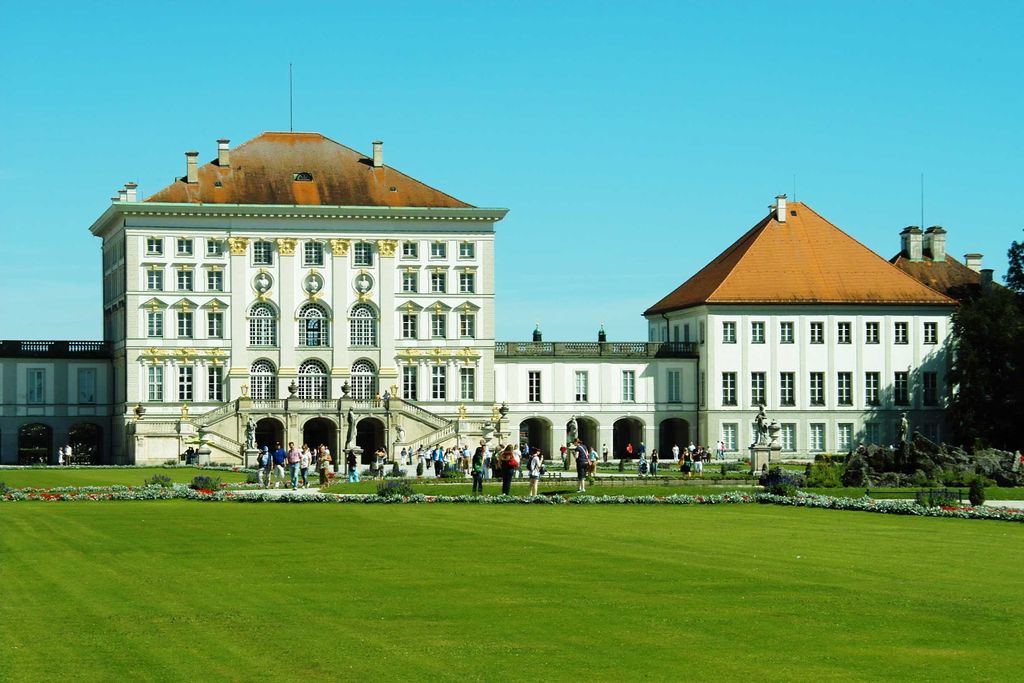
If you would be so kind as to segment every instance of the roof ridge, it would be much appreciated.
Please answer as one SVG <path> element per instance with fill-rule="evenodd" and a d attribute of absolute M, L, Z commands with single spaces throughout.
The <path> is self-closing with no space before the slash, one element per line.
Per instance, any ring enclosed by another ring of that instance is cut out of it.
<path fill-rule="evenodd" d="M 761 238 L 772 221 L 772 213 L 770 213 L 756 224 L 743 235 L 721 255 L 725 256 L 738 243 L 747 238 L 747 242 L 741 253 L 737 255 L 736 259 L 714 289 L 707 295 L 706 299 L 710 300 L 726 283 L 736 270 L 739 265 L 750 250 Z"/>

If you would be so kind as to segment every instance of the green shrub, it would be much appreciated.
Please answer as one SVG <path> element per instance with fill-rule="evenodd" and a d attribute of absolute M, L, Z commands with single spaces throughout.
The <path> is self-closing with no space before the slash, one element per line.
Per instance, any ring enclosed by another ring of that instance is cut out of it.
<path fill-rule="evenodd" d="M 169 476 L 161 474 L 155 474 L 144 482 L 145 485 L 154 485 L 166 488 L 171 488 L 174 484 L 173 480 Z"/>
<path fill-rule="evenodd" d="M 465 473 L 455 465 L 449 465 L 451 464 L 445 466 L 441 473 L 440 478 L 445 479 L 465 479 Z"/>
<path fill-rule="evenodd" d="M 204 475 L 195 476 L 190 484 L 190 488 L 197 490 L 216 490 L 220 487 L 221 481 L 219 477 L 212 477 Z"/>
<path fill-rule="evenodd" d="M 621 458 L 620 457 L 618 464 L 618 471 L 620 472 L 624 472 L 625 470 L 625 459 Z M 568 469 L 568 467 L 565 468 Z"/>
<path fill-rule="evenodd" d="M 827 460 L 815 461 L 807 474 L 807 486 L 813 488 L 835 488 L 841 486 L 841 479 L 838 467 Z"/>
<path fill-rule="evenodd" d="M 422 477 L 424 473 L 424 464 L 422 460 L 417 463 L 416 470 L 416 477 Z"/>
<path fill-rule="evenodd" d="M 784 469 L 776 465 L 771 467 L 769 470 L 761 475 L 759 482 L 764 488 L 766 492 L 771 494 L 790 497 L 795 496 L 797 491 L 803 484 L 802 477 Z"/>
<path fill-rule="evenodd" d="M 259 479 L 258 474 L 254 472 L 248 472 L 246 478 L 246 484 L 259 484 Z"/>
<path fill-rule="evenodd" d="M 10 487 L 7 486 L 5 482 L 0 482 L 0 495 L 4 495 L 10 492 L 11 491 Z"/>
<path fill-rule="evenodd" d="M 969 483 L 969 499 L 972 506 L 982 505 L 985 501 L 985 486 L 981 477 L 976 477 Z"/>
<path fill-rule="evenodd" d="M 414 491 L 410 482 L 404 478 L 399 480 L 393 480 L 384 482 L 378 485 L 377 490 L 377 495 L 383 497 L 408 497 L 413 495 Z"/>
<path fill-rule="evenodd" d="M 920 505 L 927 507 L 954 506 L 960 504 L 958 493 L 945 488 L 933 488 L 917 492 L 916 497 L 916 502 Z"/>

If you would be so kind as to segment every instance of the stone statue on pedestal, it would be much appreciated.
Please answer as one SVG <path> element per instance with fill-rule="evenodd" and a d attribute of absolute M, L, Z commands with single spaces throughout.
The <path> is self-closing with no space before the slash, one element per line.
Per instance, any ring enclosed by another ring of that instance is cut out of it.
<path fill-rule="evenodd" d="M 567 423 L 567 427 L 568 441 L 573 444 L 578 437 L 578 424 L 575 415 L 572 415 Z"/>
<path fill-rule="evenodd" d="M 906 441 L 909 428 L 906 412 L 902 412 L 897 434 L 897 444 L 901 444 Z"/>
<path fill-rule="evenodd" d="M 761 404 L 757 415 L 754 420 L 756 431 L 756 439 L 753 445 L 766 445 L 770 443 L 768 435 L 769 427 L 769 421 L 766 414 L 764 405 Z"/>
<path fill-rule="evenodd" d="M 351 406 L 346 414 L 346 425 L 347 427 L 345 445 L 345 450 L 349 450 L 351 448 L 355 434 L 355 430 L 354 426 L 355 422 L 354 412 Z"/>
<path fill-rule="evenodd" d="M 256 424 L 252 417 L 249 415 L 245 428 L 245 447 L 247 450 L 256 448 Z"/>

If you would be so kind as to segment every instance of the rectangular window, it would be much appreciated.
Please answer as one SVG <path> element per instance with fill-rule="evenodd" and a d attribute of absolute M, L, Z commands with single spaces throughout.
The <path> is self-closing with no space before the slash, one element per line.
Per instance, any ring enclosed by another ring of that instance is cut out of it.
<path fill-rule="evenodd" d="M 873 422 L 864 423 L 864 439 L 866 444 L 872 444 L 876 445 L 881 443 L 882 439 L 881 434 L 880 424 Z"/>
<path fill-rule="evenodd" d="M 193 283 L 193 273 L 191 269 L 177 269 L 177 291 L 193 291 L 194 288 Z"/>
<path fill-rule="evenodd" d="M 780 335 L 779 344 L 794 344 L 794 323 L 790 321 L 785 321 L 780 323 Z"/>
<path fill-rule="evenodd" d="M 431 293 L 445 293 L 446 291 L 447 272 L 431 272 Z"/>
<path fill-rule="evenodd" d="M 223 272 L 220 270 L 207 270 L 207 291 L 215 292 L 219 292 L 223 291 Z"/>
<path fill-rule="evenodd" d="M 223 368 L 219 366 L 207 366 L 207 397 L 209 401 L 223 401 Z"/>
<path fill-rule="evenodd" d="M 938 328 L 937 322 L 925 322 L 923 328 L 923 344 L 937 344 Z"/>
<path fill-rule="evenodd" d="M 667 401 L 670 403 L 677 403 L 681 402 L 681 372 L 678 370 L 670 370 L 667 374 Z"/>
<path fill-rule="evenodd" d="M 414 365 L 407 365 L 402 367 L 402 398 L 415 401 L 418 397 L 417 387 L 418 371 L 418 367 Z"/>
<path fill-rule="evenodd" d="M 842 344 L 852 344 L 852 328 L 850 322 L 838 322 L 837 327 L 837 343 Z"/>
<path fill-rule="evenodd" d="M 705 328 L 703 320 L 702 322 L 699 322 L 699 328 L 698 326 L 699 334 L 699 343 L 704 345 L 705 341 Z"/>
<path fill-rule="evenodd" d="M 273 260 L 272 243 L 264 240 L 253 242 L 253 261 L 254 265 L 273 265 Z"/>
<path fill-rule="evenodd" d="M 880 403 L 880 373 L 876 372 L 865 372 L 865 402 L 867 406 L 878 406 Z"/>
<path fill-rule="evenodd" d="M 163 331 L 164 313 L 161 311 L 149 311 L 147 314 L 147 336 L 151 338 L 159 338 L 163 337 Z"/>
<path fill-rule="evenodd" d="M 683 342 L 688 343 L 691 341 L 690 324 L 688 323 L 684 323 L 683 328 Z"/>
<path fill-rule="evenodd" d="M 878 344 L 880 337 L 880 327 L 878 322 L 865 322 L 865 344 Z"/>
<path fill-rule="evenodd" d="M 418 315 L 415 313 L 405 313 L 401 315 L 402 339 L 415 339 L 418 337 L 417 330 L 417 321 Z"/>
<path fill-rule="evenodd" d="M 148 401 L 163 401 L 163 366 L 148 366 L 147 370 L 148 378 Z"/>
<path fill-rule="evenodd" d="M 471 313 L 461 313 L 459 316 L 459 334 L 461 338 L 475 338 L 475 314 Z"/>
<path fill-rule="evenodd" d="M 722 439 L 726 451 L 735 452 L 737 449 L 738 425 L 734 423 L 722 424 Z"/>
<path fill-rule="evenodd" d="M 464 259 L 471 259 L 475 257 L 475 243 L 466 241 L 460 242 L 459 249 L 459 258 Z"/>
<path fill-rule="evenodd" d="M 447 243 L 442 241 L 436 241 L 431 243 L 430 256 L 433 259 L 442 259 L 447 257 Z"/>
<path fill-rule="evenodd" d="M 147 271 L 147 290 L 163 290 L 163 271 L 159 269 L 151 269 Z"/>
<path fill-rule="evenodd" d="M 785 406 L 795 406 L 795 373 L 791 372 L 782 372 L 780 375 L 780 405 Z"/>
<path fill-rule="evenodd" d="M 541 371 L 528 371 L 528 402 L 538 403 L 541 402 Z"/>
<path fill-rule="evenodd" d="M 820 406 L 825 404 L 824 377 L 824 373 L 820 372 L 811 372 L 809 378 L 809 396 L 811 405 Z"/>
<path fill-rule="evenodd" d="M 900 372 L 895 372 L 894 379 L 894 401 L 896 405 L 909 405 L 909 376 L 908 372 L 902 371 Z"/>
<path fill-rule="evenodd" d="M 207 256 L 214 257 L 219 257 L 224 255 L 224 244 L 222 240 L 216 239 L 207 239 L 206 243 L 207 251 Z"/>
<path fill-rule="evenodd" d="M 851 449 L 853 437 L 853 423 L 840 423 L 837 425 L 836 440 L 836 450 L 841 453 L 847 452 Z"/>
<path fill-rule="evenodd" d="M 192 312 L 180 311 L 177 314 L 177 338 L 193 338 L 193 318 L 194 314 Z"/>
<path fill-rule="evenodd" d="M 723 324 L 722 339 L 723 343 L 730 344 L 736 343 L 736 323 L 731 321 L 724 321 Z"/>
<path fill-rule="evenodd" d="M 178 238 L 176 241 L 177 249 L 176 251 L 179 256 L 193 256 L 193 240 L 190 238 Z"/>
<path fill-rule="evenodd" d="M 636 394 L 635 371 L 631 370 L 622 371 L 622 402 L 635 402 L 636 398 Z"/>
<path fill-rule="evenodd" d="M 780 431 L 780 443 L 783 451 L 792 452 L 796 450 L 796 425 L 793 423 L 782 423 Z"/>
<path fill-rule="evenodd" d="M 431 337 L 442 339 L 446 337 L 447 325 L 447 315 L 444 313 L 431 313 Z"/>
<path fill-rule="evenodd" d="M 146 240 L 146 253 L 149 255 L 163 255 L 163 238 L 151 237 Z"/>
<path fill-rule="evenodd" d="M 303 260 L 304 266 L 324 266 L 324 249 L 322 243 L 313 241 L 307 241 L 304 243 Z"/>
<path fill-rule="evenodd" d="M 414 241 L 402 241 L 402 258 L 413 259 L 418 258 L 418 242 Z"/>
<path fill-rule="evenodd" d="M 927 406 L 934 406 L 938 405 L 938 394 L 937 373 L 933 372 L 922 372 L 923 394 L 923 404 Z"/>
<path fill-rule="evenodd" d="M 908 336 L 908 322 L 894 322 L 894 344 L 908 344 L 909 341 Z"/>
<path fill-rule="evenodd" d="M 193 366 L 181 365 L 177 367 L 178 373 L 178 395 L 177 397 L 179 401 L 189 401 L 193 400 Z"/>
<path fill-rule="evenodd" d="M 839 372 L 837 376 L 837 401 L 839 405 L 849 406 L 853 404 L 852 389 L 852 372 Z"/>
<path fill-rule="evenodd" d="M 469 272 L 459 272 L 459 293 L 475 293 L 475 273 Z"/>
<path fill-rule="evenodd" d="M 432 399 L 437 400 L 446 400 L 447 394 L 446 390 L 447 366 L 431 366 L 432 378 Z"/>
<path fill-rule="evenodd" d="M 766 389 L 765 384 L 766 380 L 766 376 L 764 372 L 751 372 L 751 405 L 755 406 L 766 405 Z"/>
<path fill-rule="evenodd" d="M 45 368 L 29 368 L 26 375 L 27 383 L 27 403 L 32 404 L 41 404 L 45 403 Z"/>
<path fill-rule="evenodd" d="M 369 267 L 373 265 L 372 254 L 372 245 L 368 242 L 356 242 L 353 247 L 354 266 Z"/>
<path fill-rule="evenodd" d="M 224 314 L 221 312 L 214 312 L 212 311 L 207 313 L 208 328 L 207 333 L 208 338 L 215 339 L 221 339 L 224 335 Z"/>
<path fill-rule="evenodd" d="M 736 372 L 722 372 L 722 404 L 728 406 L 734 406 L 737 404 L 736 393 Z"/>
<path fill-rule="evenodd" d="M 811 344 L 824 344 L 824 323 L 819 321 L 810 323 L 810 338 L 809 340 Z"/>
<path fill-rule="evenodd" d="M 751 344 L 765 344 L 765 323 L 762 321 L 755 321 L 751 323 Z"/>
<path fill-rule="evenodd" d="M 471 367 L 464 367 L 459 370 L 460 376 L 460 396 L 462 401 L 471 401 L 475 400 L 475 368 Z"/>
<path fill-rule="evenodd" d="M 416 293 L 418 290 L 418 271 L 404 271 L 402 274 L 402 292 L 407 293 Z"/>
<path fill-rule="evenodd" d="M 77 373 L 78 401 L 79 404 L 96 404 L 96 368 L 79 368 Z"/>
<path fill-rule="evenodd" d="M 820 452 L 825 450 L 825 425 L 820 423 L 813 423 L 809 425 L 809 450 Z"/>
<path fill-rule="evenodd" d="M 588 373 L 585 371 L 575 371 L 574 375 L 575 395 L 575 402 L 588 402 Z"/>

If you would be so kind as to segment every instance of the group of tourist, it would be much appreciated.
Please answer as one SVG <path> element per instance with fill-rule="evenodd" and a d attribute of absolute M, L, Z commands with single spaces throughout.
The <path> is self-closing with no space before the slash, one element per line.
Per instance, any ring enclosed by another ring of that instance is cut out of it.
<path fill-rule="evenodd" d="M 329 473 L 332 463 L 330 451 L 324 444 L 311 449 L 307 444 L 303 444 L 301 449 L 297 448 L 294 442 L 290 442 L 286 451 L 278 441 L 272 453 L 268 446 L 263 446 L 257 457 L 257 475 L 258 483 L 261 488 L 279 488 L 283 485 L 287 486 L 289 480 L 293 490 L 297 490 L 301 482 L 303 488 L 308 487 L 310 470 L 319 471 L 319 483 L 322 488 L 329 483 Z M 286 465 L 288 472 L 288 480 L 286 480 Z"/>

